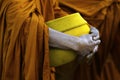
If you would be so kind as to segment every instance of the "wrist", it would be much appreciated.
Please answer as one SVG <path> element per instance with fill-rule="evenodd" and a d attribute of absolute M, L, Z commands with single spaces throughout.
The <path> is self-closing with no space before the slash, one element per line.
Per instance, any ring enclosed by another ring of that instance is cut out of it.
<path fill-rule="evenodd" d="M 79 46 L 80 42 L 79 37 L 74 37 L 74 35 L 72 39 L 70 39 L 70 43 L 69 47 L 71 47 L 71 49 L 75 50 L 73 51 L 78 51 L 79 50 Z"/>

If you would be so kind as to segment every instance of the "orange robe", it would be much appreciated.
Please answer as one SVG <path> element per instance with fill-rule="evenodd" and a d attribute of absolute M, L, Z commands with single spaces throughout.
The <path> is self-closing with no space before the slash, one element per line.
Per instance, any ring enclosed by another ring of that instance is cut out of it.
<path fill-rule="evenodd" d="M 54 0 L 0 0 L 0 80 L 54 80 L 50 78 L 51 70 L 49 60 L 49 45 L 48 43 L 49 39 L 48 28 L 45 23 L 47 21 L 53 19 L 57 17 L 63 16 L 64 14 L 58 6 L 58 3 Z"/>
<path fill-rule="evenodd" d="M 95 58 L 93 59 L 92 64 L 88 66 L 86 63 L 82 63 L 74 72 L 75 73 L 75 77 L 72 79 L 70 80 L 120 80 L 120 62 L 119 64 L 120 58 L 119 60 L 120 56 L 120 31 L 119 25 L 120 27 L 120 0 L 59 0 L 60 4 L 60 6 L 62 9 L 70 14 L 72 13 L 79 12 L 88 22 L 90 24 L 94 26 L 99 29 L 101 38 L 101 44 L 100 44 L 98 52 L 95 54 Z M 69 66 L 70 68 L 70 65 L 71 64 L 71 69 L 73 69 L 72 67 L 74 66 L 73 63 L 68 63 L 70 64 L 68 65 L 67 64 L 62 66 L 61 65 L 58 69 L 57 67 L 58 72 L 62 74 L 62 73 L 58 71 L 67 70 L 69 74 L 70 73 L 70 69 L 67 67 Z"/>

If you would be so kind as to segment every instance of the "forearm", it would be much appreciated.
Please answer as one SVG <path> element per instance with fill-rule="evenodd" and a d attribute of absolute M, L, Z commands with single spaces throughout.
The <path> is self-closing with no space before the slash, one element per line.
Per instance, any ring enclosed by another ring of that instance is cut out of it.
<path fill-rule="evenodd" d="M 73 36 L 66 34 L 63 33 L 52 29 L 50 27 L 49 30 L 49 42 L 50 46 L 59 48 L 64 49 L 70 49 L 78 52 L 83 55 L 84 53 L 85 55 L 90 53 L 90 51 L 93 51 L 96 45 L 100 44 L 100 40 L 98 39 L 99 40 L 94 40 L 91 38 L 95 35 L 91 34 L 84 35 L 79 37 Z"/>
<path fill-rule="evenodd" d="M 68 35 L 61 32 L 59 32 L 50 28 L 49 29 L 49 42 L 50 46 L 59 48 L 64 49 L 69 49 L 76 50 L 77 48 L 77 42 L 78 38 L 73 36 Z"/>

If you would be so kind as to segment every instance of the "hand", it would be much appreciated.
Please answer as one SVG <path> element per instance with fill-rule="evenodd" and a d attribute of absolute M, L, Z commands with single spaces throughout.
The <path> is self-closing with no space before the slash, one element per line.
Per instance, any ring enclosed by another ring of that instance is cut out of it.
<path fill-rule="evenodd" d="M 90 28 L 90 32 L 93 36 L 93 40 L 98 40 L 100 38 L 99 31 L 97 30 L 98 29 L 92 26 Z"/>
<path fill-rule="evenodd" d="M 97 40 L 93 40 L 92 36 L 93 38 L 93 34 L 88 34 L 86 35 L 80 36 L 79 39 L 77 46 L 78 46 L 77 49 L 77 51 L 80 53 L 78 54 L 84 56 L 89 54 L 94 51 L 95 52 L 96 52 L 96 51 L 95 47 L 99 44 L 100 44 L 100 40 L 99 39 Z M 95 50 L 94 50 L 94 49 L 95 49 Z"/>

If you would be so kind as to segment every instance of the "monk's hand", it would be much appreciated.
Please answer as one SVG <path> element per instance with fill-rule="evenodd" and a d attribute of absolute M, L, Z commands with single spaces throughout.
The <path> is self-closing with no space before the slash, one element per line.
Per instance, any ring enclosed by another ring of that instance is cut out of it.
<path fill-rule="evenodd" d="M 94 28 L 96 27 L 91 26 L 90 29 L 90 34 L 92 34 L 92 39 L 96 41 L 97 39 L 98 41 L 100 37 L 98 29 Z M 92 51 L 91 52 L 91 53 L 86 56 L 87 60 L 87 63 L 91 63 L 91 61 L 94 55 L 98 50 L 98 45 L 96 45 Z"/>
<path fill-rule="evenodd" d="M 79 42 L 78 46 L 79 44 L 79 48 L 77 49 L 79 49 L 77 53 L 78 55 L 78 61 L 79 63 L 84 61 L 84 59 L 87 63 L 91 63 L 91 61 L 94 55 L 97 51 L 98 49 L 98 45 L 100 44 L 100 40 L 99 39 L 97 40 L 93 40 L 92 37 L 93 37 L 92 34 L 88 34 L 86 35 L 80 36 Z"/>
<path fill-rule="evenodd" d="M 95 47 L 100 44 L 100 40 L 99 39 L 97 40 L 93 40 L 93 34 L 89 34 L 81 36 L 80 35 L 79 39 L 77 47 L 78 45 L 77 50 L 79 54 L 80 55 L 85 56 L 90 54 L 92 54 L 90 53 L 94 51 L 94 54 L 96 52 L 96 48 Z"/>
<path fill-rule="evenodd" d="M 93 38 L 92 36 L 93 40 L 98 40 L 100 37 L 98 29 L 92 26 L 90 28 L 90 34 L 92 34 Z"/>

